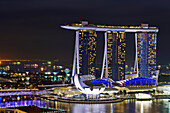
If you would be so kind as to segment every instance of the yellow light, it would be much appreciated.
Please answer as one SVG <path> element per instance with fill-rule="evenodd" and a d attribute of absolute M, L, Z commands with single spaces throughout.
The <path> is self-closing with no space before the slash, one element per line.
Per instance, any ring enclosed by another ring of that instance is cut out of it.
<path fill-rule="evenodd" d="M 39 69 L 42 71 L 44 71 L 44 68 L 42 67 Z"/>
<path fill-rule="evenodd" d="M 20 97 L 17 97 L 17 100 L 20 100 Z"/>

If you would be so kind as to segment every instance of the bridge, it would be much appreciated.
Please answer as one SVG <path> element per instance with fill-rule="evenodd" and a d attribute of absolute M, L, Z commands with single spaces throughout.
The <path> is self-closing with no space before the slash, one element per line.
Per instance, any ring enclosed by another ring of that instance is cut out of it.
<path fill-rule="evenodd" d="M 40 91 L 37 89 L 2 89 L 4 90 L 0 90 L 0 97 L 7 96 L 11 96 L 24 95 L 40 95 L 48 93 L 47 91 L 43 90 L 44 91 Z"/>

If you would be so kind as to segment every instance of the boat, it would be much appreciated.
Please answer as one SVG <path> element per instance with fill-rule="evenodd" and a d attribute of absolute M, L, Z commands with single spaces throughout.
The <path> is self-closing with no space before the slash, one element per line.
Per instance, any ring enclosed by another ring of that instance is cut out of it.
<path fill-rule="evenodd" d="M 150 94 L 142 93 L 137 93 L 139 94 L 135 94 L 136 100 L 153 100 L 152 96 Z"/>

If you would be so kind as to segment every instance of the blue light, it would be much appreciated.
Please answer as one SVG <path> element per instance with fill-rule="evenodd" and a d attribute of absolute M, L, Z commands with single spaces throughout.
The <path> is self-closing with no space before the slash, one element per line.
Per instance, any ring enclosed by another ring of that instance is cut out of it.
<path fill-rule="evenodd" d="M 94 85 L 98 83 L 102 83 L 103 84 L 107 87 L 113 87 L 113 86 L 110 81 L 102 79 L 98 79 L 91 81 L 93 84 Z"/>
<path fill-rule="evenodd" d="M 0 97 L 0 104 L 2 101 L 2 97 Z"/>
<path fill-rule="evenodd" d="M 156 80 L 154 79 L 143 77 L 140 77 L 136 78 L 130 79 L 124 82 L 123 85 L 124 86 L 151 86 L 156 85 Z"/>

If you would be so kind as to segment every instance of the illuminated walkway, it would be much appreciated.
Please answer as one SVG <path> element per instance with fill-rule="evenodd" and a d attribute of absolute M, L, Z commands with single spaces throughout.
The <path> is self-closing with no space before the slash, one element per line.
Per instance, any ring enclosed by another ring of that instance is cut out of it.
<path fill-rule="evenodd" d="M 13 90 L 10 89 L 8 90 L 0 90 L 0 94 L 1 98 L 3 96 L 9 96 L 22 95 L 38 95 L 45 94 L 48 93 L 44 90 L 42 91 L 34 90 L 20 89 L 14 89 L 16 90 L 12 89 Z"/>
<path fill-rule="evenodd" d="M 15 107 L 26 106 L 30 106 L 34 105 L 38 107 L 49 108 L 49 103 L 47 101 L 37 100 L 23 100 L 21 101 L 14 101 L 4 102 L 0 103 L 0 108 L 6 108 Z"/>

